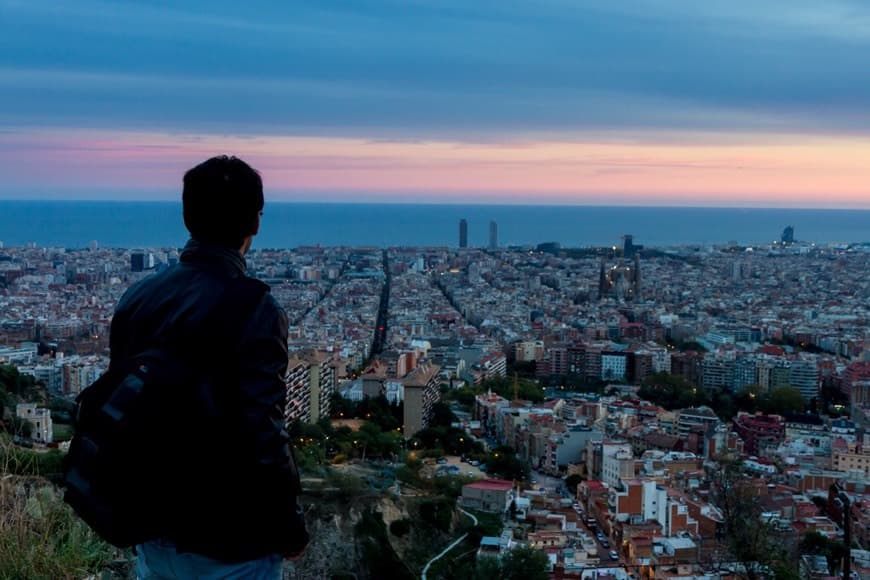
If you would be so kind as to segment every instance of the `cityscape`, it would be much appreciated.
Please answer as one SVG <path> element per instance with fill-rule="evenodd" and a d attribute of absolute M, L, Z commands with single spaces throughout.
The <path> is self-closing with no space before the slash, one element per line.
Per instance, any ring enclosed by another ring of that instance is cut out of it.
<path fill-rule="evenodd" d="M 397 0 L 313 1 L 0 1 L 0 580 L 142 580 L 203 577 L 321 580 L 870 580 L 870 74 L 870 3 L 866 0 L 667 0 Z"/>
<path fill-rule="evenodd" d="M 546 241 L 535 246 L 501 247 L 495 220 L 489 224 L 487 247 L 469 247 L 467 220 L 461 220 L 455 247 L 311 247 L 253 250 L 247 255 L 248 274 L 266 282 L 289 318 L 286 422 L 294 441 L 306 492 L 323 504 L 331 492 L 390 503 L 388 554 L 408 577 L 487 577 L 487 558 L 523 555 L 552 578 L 700 578 L 831 577 L 848 570 L 856 579 L 870 576 L 870 498 L 865 487 L 870 479 L 870 279 L 870 244 L 804 244 L 789 225 L 769 244 L 648 248 L 628 233 L 604 247 L 570 248 Z M 16 399 L 15 424 L 26 425 L 27 440 L 36 449 L 65 449 L 71 430 L 63 407 L 107 369 L 109 329 L 114 306 L 128 285 L 178 262 L 177 248 L 103 249 L 94 241 L 85 249 L 26 247 L 0 249 L 0 362 L 45 390 L 42 397 Z M 299 577 L 339 577 L 342 569 L 365 569 L 378 578 L 377 563 L 336 559 L 330 550 L 353 541 L 334 532 L 319 537 L 297 565 Z M 489 518 L 440 559 L 427 561 L 459 535 L 465 518 Z M 420 508 L 438 500 L 456 510 L 445 523 Z M 410 548 L 406 542 L 432 527 L 436 546 Z M 739 527 L 755 525 L 764 534 L 748 537 Z"/>

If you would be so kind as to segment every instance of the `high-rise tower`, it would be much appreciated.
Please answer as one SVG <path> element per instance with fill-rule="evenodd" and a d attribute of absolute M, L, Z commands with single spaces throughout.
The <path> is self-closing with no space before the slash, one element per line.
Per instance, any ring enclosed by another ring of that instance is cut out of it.
<path fill-rule="evenodd" d="M 498 241 L 498 228 L 497 224 L 494 220 L 490 221 L 489 228 L 489 249 L 497 249 L 499 244 Z"/>
<path fill-rule="evenodd" d="M 623 257 L 627 259 L 631 259 L 634 255 L 633 235 L 629 234 L 622 235 L 624 244 L 623 251 Z"/>
<path fill-rule="evenodd" d="M 466 219 L 461 219 L 459 223 L 459 248 L 467 248 L 468 236 L 468 227 Z"/>

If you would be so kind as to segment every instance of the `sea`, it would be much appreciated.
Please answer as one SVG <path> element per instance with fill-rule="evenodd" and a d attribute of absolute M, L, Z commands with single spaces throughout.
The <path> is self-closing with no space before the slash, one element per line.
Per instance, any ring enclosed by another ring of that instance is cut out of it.
<path fill-rule="evenodd" d="M 634 243 L 653 247 L 720 244 L 734 241 L 742 245 L 767 244 L 780 238 L 785 227 L 793 226 L 795 239 L 819 244 L 870 242 L 870 210 L 769 209 L 653 207 L 387 204 L 345 203 L 267 203 L 259 236 L 255 239 L 254 248 L 292 248 L 300 246 L 375 246 L 379 247 L 458 246 L 459 219 L 467 219 L 469 247 L 487 247 L 491 222 L 496 222 L 499 246 L 528 246 L 555 241 L 565 247 L 582 247 L 620 245 L 623 234 L 633 234 Z M 0 201 L 0 241 L 7 247 L 20 247 L 32 242 L 40 246 L 83 248 L 95 241 L 101 247 L 136 248 L 181 247 L 187 239 L 179 202 L 27 201 Z"/>

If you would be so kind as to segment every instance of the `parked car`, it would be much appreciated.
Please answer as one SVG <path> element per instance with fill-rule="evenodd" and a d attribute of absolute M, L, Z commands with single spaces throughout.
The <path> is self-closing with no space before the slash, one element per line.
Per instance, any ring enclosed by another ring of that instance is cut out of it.
<path fill-rule="evenodd" d="M 448 460 L 446 458 L 442 457 L 438 459 L 437 460 L 437 464 L 441 464 L 441 465 L 449 463 L 448 462 Z"/>
<path fill-rule="evenodd" d="M 610 545 L 608 540 L 604 539 L 605 540 L 601 540 L 601 544 L 603 548 L 607 549 L 610 548 Z"/>
<path fill-rule="evenodd" d="M 619 558 L 617 553 L 615 550 L 611 550 L 609 553 L 610 559 L 613 560 L 618 560 Z"/>

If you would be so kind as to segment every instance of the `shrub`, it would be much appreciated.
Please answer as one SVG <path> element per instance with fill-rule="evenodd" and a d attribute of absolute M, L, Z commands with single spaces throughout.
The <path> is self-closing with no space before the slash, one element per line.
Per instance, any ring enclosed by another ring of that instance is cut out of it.
<path fill-rule="evenodd" d="M 347 499 L 360 494 L 363 488 L 363 483 L 361 479 L 354 475 L 337 471 L 330 471 L 327 475 L 326 479 L 328 484 L 336 488 L 341 496 Z"/>
<path fill-rule="evenodd" d="M 395 475 L 398 480 L 403 483 L 415 487 L 421 487 L 423 484 L 419 474 L 420 467 L 414 467 L 410 465 L 406 465 L 396 468 Z"/>
<path fill-rule="evenodd" d="M 455 501 L 451 498 L 439 498 L 424 501 L 420 505 L 420 516 L 423 521 L 433 526 L 437 529 L 445 532 L 449 531 L 453 520 L 455 505 Z"/>
<path fill-rule="evenodd" d="M 0 578 L 81 578 L 98 572 L 105 567 L 116 554 L 115 549 L 102 541 L 62 501 L 53 487 L 43 480 L 29 480 L 8 478 L 0 494 L 0 513 L 5 514 L 0 520 Z"/>

